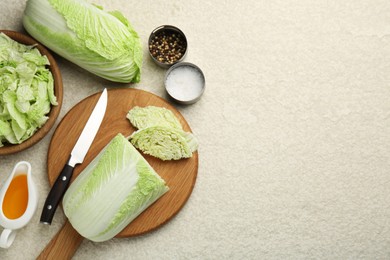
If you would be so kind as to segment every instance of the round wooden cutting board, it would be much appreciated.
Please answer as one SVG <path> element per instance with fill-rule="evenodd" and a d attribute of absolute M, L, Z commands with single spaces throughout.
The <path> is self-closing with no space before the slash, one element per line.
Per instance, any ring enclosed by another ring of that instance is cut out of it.
<path fill-rule="evenodd" d="M 198 168 L 198 155 L 196 151 L 191 158 L 174 161 L 165 161 L 143 154 L 146 159 L 155 170 L 166 182 L 170 190 L 141 214 L 115 237 L 128 237 L 142 234 L 155 229 L 168 221 L 181 209 L 188 199 L 193 189 L 196 180 Z M 162 98 L 145 91 L 126 88 L 121 89 L 109 89 L 107 109 L 104 118 L 95 138 L 82 164 L 76 166 L 73 174 L 72 182 L 80 173 L 113 137 L 120 133 L 126 137 L 136 130 L 130 123 L 126 116 L 129 110 L 136 106 L 142 107 L 152 105 L 166 108 L 172 111 L 182 124 L 185 131 L 192 131 L 182 115 L 175 108 Z M 49 183 L 52 186 L 66 162 L 94 107 L 102 92 L 100 92 L 86 98 L 71 109 L 63 118 L 54 133 L 48 150 L 47 165 Z M 68 251 L 67 256 L 71 256 L 77 249 L 82 239 L 67 221 L 64 226 L 41 254 L 41 258 L 50 256 L 55 257 L 66 256 L 61 253 L 55 252 L 56 243 L 62 244 L 60 251 Z M 68 244 L 68 248 L 64 248 L 64 240 Z M 73 239 L 73 244 L 69 242 Z"/>

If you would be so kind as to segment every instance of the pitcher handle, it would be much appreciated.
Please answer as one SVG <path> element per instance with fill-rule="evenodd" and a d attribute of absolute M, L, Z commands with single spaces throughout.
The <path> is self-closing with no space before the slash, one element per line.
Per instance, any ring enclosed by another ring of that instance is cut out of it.
<path fill-rule="evenodd" d="M 14 230 L 8 229 L 4 229 L 2 233 L 1 232 L 0 241 L 0 247 L 3 248 L 9 248 L 12 244 L 14 240 L 16 235 L 16 231 Z"/>

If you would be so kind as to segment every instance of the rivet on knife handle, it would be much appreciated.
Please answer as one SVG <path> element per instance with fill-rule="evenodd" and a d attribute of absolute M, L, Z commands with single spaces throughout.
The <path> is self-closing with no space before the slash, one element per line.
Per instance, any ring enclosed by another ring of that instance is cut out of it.
<path fill-rule="evenodd" d="M 106 110 L 108 97 L 107 96 L 107 90 L 104 89 L 88 120 L 77 141 L 71 153 L 69 160 L 57 178 L 46 199 L 42 212 L 40 221 L 45 224 L 51 224 L 55 212 L 58 205 L 69 185 L 73 170 L 76 164 L 82 163 L 94 139 L 102 121 Z"/>

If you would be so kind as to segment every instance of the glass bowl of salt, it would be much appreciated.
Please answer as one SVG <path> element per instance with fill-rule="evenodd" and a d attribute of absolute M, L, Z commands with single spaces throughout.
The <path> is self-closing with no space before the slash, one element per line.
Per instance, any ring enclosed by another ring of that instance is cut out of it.
<path fill-rule="evenodd" d="M 165 79 L 165 87 L 168 94 L 172 99 L 181 104 L 186 104 L 184 105 L 192 104 L 198 101 L 201 97 L 205 89 L 205 78 L 203 73 L 201 69 L 197 66 L 191 63 L 187 62 L 181 62 L 176 64 L 169 68 L 166 74 Z"/>

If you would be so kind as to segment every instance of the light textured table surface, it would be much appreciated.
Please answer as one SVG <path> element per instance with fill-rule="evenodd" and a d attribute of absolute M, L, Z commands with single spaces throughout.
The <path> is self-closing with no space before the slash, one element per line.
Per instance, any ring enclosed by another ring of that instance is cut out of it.
<path fill-rule="evenodd" d="M 211 1 L 163 1 L 95 0 L 107 10 L 120 10 L 130 21 L 140 36 L 144 49 L 144 59 L 141 83 L 127 86 L 145 90 L 167 99 L 163 84 L 165 70 L 156 66 L 147 55 L 146 43 L 150 32 L 159 25 L 171 24 L 183 29 L 189 41 L 189 51 L 186 61 L 195 63 L 204 71 L 206 78 L 206 92 L 200 101 L 190 106 L 176 106 L 186 119 L 200 141 L 198 178 L 190 199 L 176 217 L 156 231 L 138 237 L 112 240 L 102 243 L 84 241 L 76 253 L 73 259 L 386 259 L 390 258 L 390 6 L 389 0 L 265 1 L 260 0 L 240 1 L 225 0 Z M 34 259 L 61 227 L 65 220 L 62 210 L 58 210 L 51 227 L 39 224 L 39 216 L 45 198 L 49 190 L 46 167 L 46 156 L 51 136 L 62 117 L 80 100 L 107 87 L 111 88 L 123 85 L 104 81 L 56 55 L 63 78 L 64 98 L 62 110 L 55 126 L 43 140 L 28 150 L 9 156 L 0 156 L 0 183 L 4 182 L 16 162 L 26 160 L 32 163 L 34 178 L 38 184 L 40 200 L 37 213 L 30 224 L 21 230 L 11 248 L 0 250 L 0 259 Z M 24 32 L 21 21 L 26 0 L 1 0 L 0 5 L 0 28 Z"/>

